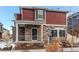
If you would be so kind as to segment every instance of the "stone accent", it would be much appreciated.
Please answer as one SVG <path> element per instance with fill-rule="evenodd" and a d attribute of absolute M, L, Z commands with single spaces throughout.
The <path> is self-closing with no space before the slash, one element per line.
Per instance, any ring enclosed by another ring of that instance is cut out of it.
<path fill-rule="evenodd" d="M 48 41 L 48 32 L 49 34 L 48 30 L 48 26 L 45 26 L 44 24 L 43 29 L 43 35 L 44 45 L 47 45 Z"/>
<path fill-rule="evenodd" d="M 32 39 L 32 29 L 30 25 L 29 27 L 25 27 L 25 40 L 27 41 L 31 41 Z"/>

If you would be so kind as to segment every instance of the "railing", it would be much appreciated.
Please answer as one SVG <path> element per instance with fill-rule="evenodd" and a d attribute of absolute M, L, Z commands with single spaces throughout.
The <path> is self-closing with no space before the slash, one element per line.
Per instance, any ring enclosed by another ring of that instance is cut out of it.
<path fill-rule="evenodd" d="M 30 34 L 26 35 L 19 35 L 18 39 L 19 37 L 19 41 L 33 41 L 31 40 L 41 41 L 41 35 L 33 35 L 33 36 Z"/>

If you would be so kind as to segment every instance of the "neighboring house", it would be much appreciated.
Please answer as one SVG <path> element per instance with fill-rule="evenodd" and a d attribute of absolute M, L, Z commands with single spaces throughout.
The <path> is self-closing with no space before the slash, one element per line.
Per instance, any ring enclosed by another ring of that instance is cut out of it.
<path fill-rule="evenodd" d="M 7 41 L 10 40 L 10 34 L 8 29 L 3 28 L 2 39 L 7 40 Z"/>
<path fill-rule="evenodd" d="M 2 39 L 2 34 L 3 30 L 2 32 L 3 28 L 3 24 L 1 22 L 0 25 L 0 39 Z"/>
<path fill-rule="evenodd" d="M 0 23 L 0 39 L 3 39 L 3 33 L 5 33 L 9 36 L 10 35 L 9 30 L 4 28 L 2 23 Z"/>
<path fill-rule="evenodd" d="M 12 37 L 13 41 L 16 41 L 16 27 L 12 26 Z"/>
<path fill-rule="evenodd" d="M 68 33 L 69 32 L 73 29 L 74 31 L 79 32 L 79 12 L 75 13 L 69 16 L 68 19 L 68 31 L 69 29 Z M 74 34 L 75 34 L 75 33 L 74 32 Z"/>
<path fill-rule="evenodd" d="M 68 19 L 68 33 L 72 35 L 73 43 L 79 43 L 79 12 L 78 12 L 76 13 L 75 13 L 69 16 Z"/>
<path fill-rule="evenodd" d="M 32 8 L 20 7 L 20 12 L 18 15 L 17 12 L 15 16 L 16 20 L 14 22 L 13 33 L 13 37 L 16 41 L 18 43 L 44 43 L 45 39 L 46 40 L 49 42 L 55 38 L 55 37 L 59 37 L 63 40 L 67 39 L 66 38 L 67 30 L 67 19 L 66 15 L 67 11 L 53 10 L 49 10 L 46 8 Z"/>

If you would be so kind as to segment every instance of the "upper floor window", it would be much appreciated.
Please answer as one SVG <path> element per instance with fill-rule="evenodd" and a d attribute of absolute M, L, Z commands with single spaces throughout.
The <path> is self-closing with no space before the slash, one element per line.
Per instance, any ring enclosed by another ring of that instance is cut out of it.
<path fill-rule="evenodd" d="M 37 10 L 37 19 L 39 20 L 43 20 L 44 16 L 44 11 L 42 10 Z"/>

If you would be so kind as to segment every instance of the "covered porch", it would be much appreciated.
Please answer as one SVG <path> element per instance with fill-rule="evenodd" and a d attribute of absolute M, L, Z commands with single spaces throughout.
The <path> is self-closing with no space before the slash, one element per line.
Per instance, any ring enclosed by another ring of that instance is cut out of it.
<path fill-rule="evenodd" d="M 42 25 L 28 24 L 18 24 L 16 27 L 16 42 L 23 43 L 43 43 L 43 33 L 42 35 L 43 31 L 42 33 L 43 29 L 43 26 Z"/>

